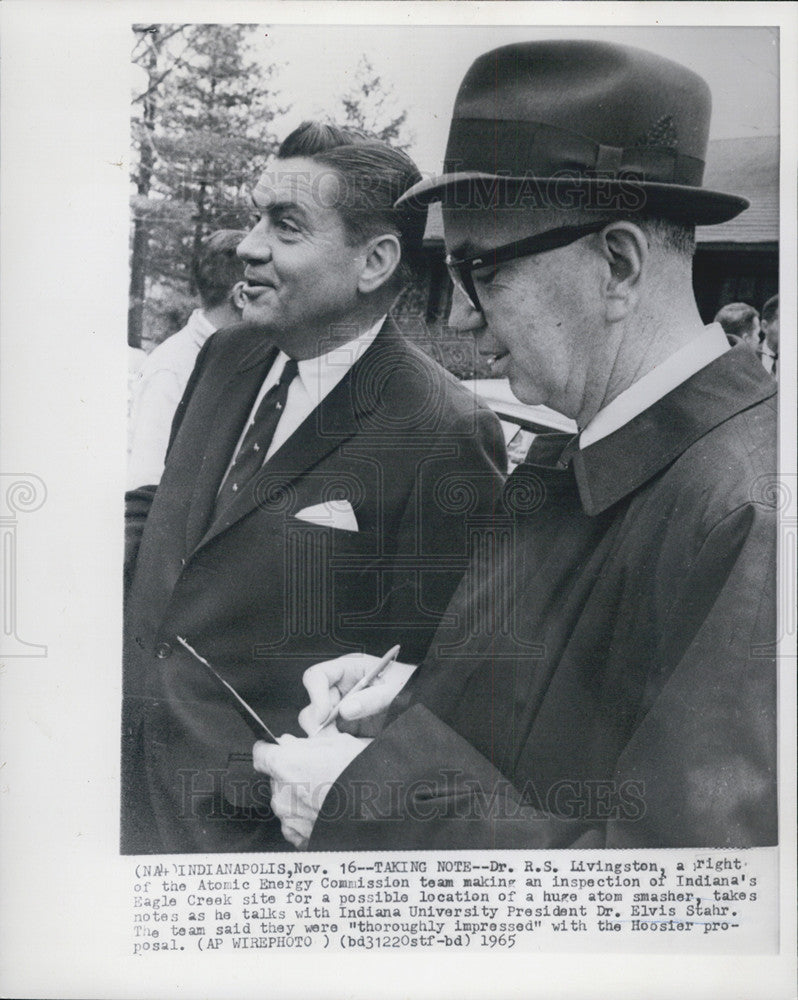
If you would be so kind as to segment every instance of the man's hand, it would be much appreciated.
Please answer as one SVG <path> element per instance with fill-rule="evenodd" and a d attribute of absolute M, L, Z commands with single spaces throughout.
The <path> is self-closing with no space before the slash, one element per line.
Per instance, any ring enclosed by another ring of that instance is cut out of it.
<path fill-rule="evenodd" d="M 270 775 L 272 794 L 271 807 L 280 821 L 283 836 L 300 851 L 306 848 L 317 816 L 329 788 L 348 765 L 371 741 L 338 732 L 331 727 L 327 732 L 314 739 L 299 739 L 291 735 L 282 735 L 278 745 L 262 742 L 255 743 L 253 750 L 253 765 L 255 770 Z"/>
<path fill-rule="evenodd" d="M 338 729 L 360 736 L 376 736 L 382 727 L 385 713 L 393 700 L 415 670 L 415 666 L 394 661 L 389 664 L 369 686 L 349 697 L 348 693 L 377 662 L 379 658 L 368 654 L 351 654 L 316 664 L 304 672 L 303 683 L 310 697 L 310 704 L 299 714 L 299 723 L 308 735 L 313 735 L 335 706 L 340 703 Z M 334 721 L 323 732 L 336 731 Z"/>

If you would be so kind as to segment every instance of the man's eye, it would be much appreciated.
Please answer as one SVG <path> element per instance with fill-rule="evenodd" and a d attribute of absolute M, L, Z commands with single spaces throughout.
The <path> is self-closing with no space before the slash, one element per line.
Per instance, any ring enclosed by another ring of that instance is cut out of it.
<path fill-rule="evenodd" d="M 299 228 L 288 219 L 280 219 L 276 221 L 275 226 L 281 233 L 294 235 L 299 233 Z"/>
<path fill-rule="evenodd" d="M 471 272 L 475 282 L 481 285 L 489 285 L 494 279 L 499 270 L 497 266 L 489 267 L 475 269 Z"/>

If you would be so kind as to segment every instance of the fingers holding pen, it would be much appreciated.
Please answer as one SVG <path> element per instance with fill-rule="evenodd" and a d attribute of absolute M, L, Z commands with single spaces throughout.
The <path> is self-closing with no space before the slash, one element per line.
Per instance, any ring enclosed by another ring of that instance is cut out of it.
<path fill-rule="evenodd" d="M 310 699 L 309 705 L 300 713 L 299 720 L 301 727 L 309 734 L 316 732 L 323 721 L 328 718 L 344 696 L 364 675 L 369 665 L 377 659 L 365 654 L 350 654 L 336 659 L 317 663 L 306 670 L 303 676 L 303 683 Z"/>

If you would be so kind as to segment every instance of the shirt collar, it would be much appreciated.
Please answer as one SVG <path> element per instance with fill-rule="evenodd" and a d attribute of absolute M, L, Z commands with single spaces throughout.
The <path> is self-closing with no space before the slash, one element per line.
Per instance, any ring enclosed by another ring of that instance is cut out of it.
<path fill-rule="evenodd" d="M 201 309 L 197 309 L 192 312 L 186 325 L 189 328 L 192 339 L 201 348 L 210 335 L 216 331 L 217 327 L 209 321 Z"/>
<path fill-rule="evenodd" d="M 661 398 L 730 349 L 730 345 L 720 324 L 711 324 L 703 330 L 700 336 L 694 338 L 616 397 L 596 414 L 580 434 L 579 446 L 584 449 L 616 431 Z"/>
<path fill-rule="evenodd" d="M 343 378 L 354 364 L 365 352 L 375 339 L 387 316 L 382 316 L 372 327 L 354 339 L 338 345 L 328 352 L 313 358 L 305 359 L 298 362 L 298 373 L 302 383 L 315 405 L 319 404 Z"/>
<path fill-rule="evenodd" d="M 330 351 L 316 357 L 298 361 L 298 379 L 315 407 L 330 393 L 373 342 L 387 318 L 387 314 L 379 319 L 372 327 L 352 340 L 336 346 Z M 277 355 L 269 371 L 269 379 L 275 381 L 279 378 L 289 356 L 281 350 Z"/>
<path fill-rule="evenodd" d="M 738 413 L 776 394 L 776 384 L 747 346 L 739 344 L 701 369 L 620 428 L 592 445 L 573 454 L 573 467 L 583 508 L 591 516 L 599 514 L 634 491 L 675 460 L 694 443 L 712 429 Z"/>

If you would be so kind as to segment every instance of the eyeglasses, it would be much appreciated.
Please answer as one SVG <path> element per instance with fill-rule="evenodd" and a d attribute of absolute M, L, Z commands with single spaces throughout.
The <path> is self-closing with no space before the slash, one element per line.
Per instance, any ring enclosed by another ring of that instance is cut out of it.
<path fill-rule="evenodd" d="M 532 236 L 481 252 L 469 258 L 455 259 L 449 254 L 446 258 L 446 264 L 453 283 L 467 298 L 475 310 L 482 311 L 475 285 L 472 272 L 477 269 L 491 267 L 518 258 L 542 253 L 568 245 L 586 236 L 599 231 L 612 220 L 604 219 L 586 225 L 558 227 Z"/>

